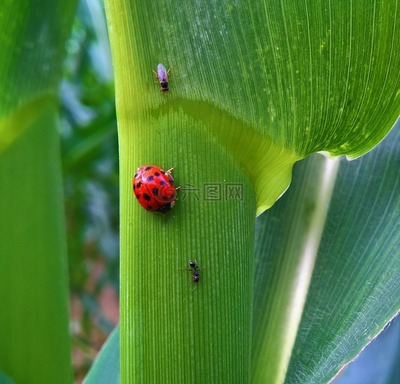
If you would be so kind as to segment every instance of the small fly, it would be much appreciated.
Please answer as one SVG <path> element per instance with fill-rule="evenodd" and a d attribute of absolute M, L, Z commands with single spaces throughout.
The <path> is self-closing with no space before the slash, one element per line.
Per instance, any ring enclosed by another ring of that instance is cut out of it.
<path fill-rule="evenodd" d="M 167 70 L 164 65 L 160 63 L 157 67 L 157 71 L 156 73 L 153 69 L 154 74 L 156 75 L 161 87 L 161 91 L 163 92 L 167 92 L 169 91 L 168 84 L 168 75 L 170 70 Z"/>

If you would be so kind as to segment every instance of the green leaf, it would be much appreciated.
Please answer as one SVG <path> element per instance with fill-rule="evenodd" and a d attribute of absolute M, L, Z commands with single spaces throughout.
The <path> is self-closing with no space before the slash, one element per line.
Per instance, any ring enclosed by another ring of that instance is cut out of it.
<path fill-rule="evenodd" d="M 254 383 L 273 382 L 283 382 L 301 315 L 321 237 L 338 167 L 338 163 L 318 155 L 299 163 L 295 170 L 291 187 L 272 209 L 257 219 L 256 236 L 255 296 L 253 327 L 253 351 L 252 362 Z"/>
<path fill-rule="evenodd" d="M 118 325 L 110 335 L 100 351 L 95 361 L 91 367 L 84 381 L 85 384 L 107 384 L 111 383 L 116 384 L 120 383 L 120 352 L 119 354 L 120 346 L 120 330 Z"/>
<path fill-rule="evenodd" d="M 320 383 L 329 381 L 344 365 L 356 356 L 400 309 L 400 281 L 397 276 L 400 265 L 398 217 L 400 213 L 399 171 L 400 159 L 400 131 L 397 127 L 373 152 L 354 162 L 339 161 L 337 175 L 327 179 L 335 184 L 331 194 L 323 192 L 327 189 L 326 168 L 330 160 L 314 156 L 298 165 L 295 169 L 292 186 L 282 199 L 269 211 L 262 215 L 257 222 L 256 302 L 254 308 L 253 383 L 282 382 L 289 366 L 285 383 Z M 318 219 L 321 211 L 328 209 L 328 216 L 316 227 L 311 224 Z M 307 297 L 304 311 L 302 304 Z"/>
<path fill-rule="evenodd" d="M 3 12 L 0 13 L 0 23 L 2 32 L 0 36 L 0 46 L 4 59 L 0 66 L 0 88 L 7 91 L 0 94 L 0 151 L 12 142 L 29 123 L 35 114 L 48 103 L 55 103 L 57 98 L 57 88 L 60 80 L 64 50 L 64 45 L 69 33 L 76 2 L 33 0 L 35 1 L 24 0 L 17 2 L 10 0 L 4 0 L 2 6 Z M 15 116 L 19 108 L 20 114 Z"/>
<path fill-rule="evenodd" d="M 400 214 L 400 130 L 398 126 L 376 150 L 359 161 L 341 164 L 315 268 L 294 349 L 294 353 L 288 373 L 289 382 L 296 382 L 296 378 L 307 377 L 304 383 L 321 382 L 335 374 L 344 363 L 353 359 L 359 352 L 400 310 L 400 281 L 399 277 L 400 259 L 400 230 L 398 218 Z M 315 345 L 320 346 L 320 360 L 315 355 Z"/>
<path fill-rule="evenodd" d="M 0 369 L 16 382 L 43 383 L 70 383 L 72 376 L 70 360 L 70 339 L 69 335 L 66 252 L 61 180 L 59 140 L 57 129 L 57 86 L 60 79 L 65 40 L 69 32 L 75 5 L 74 1 L 15 1 L 5 0 L 0 13 L 0 49 L 3 58 L 0 62 L 0 179 L 0 300 L 3 309 L 0 318 Z"/>
<path fill-rule="evenodd" d="M 397 3 L 328 3 L 317 1 L 311 3 L 260 1 L 250 3 L 226 1 L 210 2 L 146 2 L 118 0 L 105 2 L 115 73 L 120 153 L 121 211 L 121 381 L 141 382 L 248 382 L 250 375 L 250 362 L 254 217 L 273 205 L 289 185 L 293 163 L 314 152 L 325 151 L 334 155 L 361 156 L 385 137 L 399 114 L 400 52 L 394 49 L 399 38 Z M 136 202 L 131 190 L 131 179 L 137 168 L 144 164 L 155 164 L 167 169 L 175 166 L 176 183 L 181 186 L 180 197 L 173 211 L 163 216 L 146 213 Z M 323 204 L 328 202 L 334 183 L 332 179 L 324 191 L 316 185 L 318 213 L 311 203 L 309 215 L 312 220 L 304 229 L 304 237 L 312 230 L 319 236 L 322 232 L 326 213 Z M 300 301 L 291 329 L 290 342 L 280 345 L 280 353 L 284 354 L 282 373 L 287 365 L 307 291 L 307 284 L 299 294 Z M 194 259 L 198 260 L 203 279 L 193 292 L 179 269 Z M 160 62 L 170 69 L 170 93 L 163 93 L 151 72 Z M 281 319 L 294 303 L 286 301 L 289 307 L 277 306 L 274 316 Z M 233 185 L 239 186 L 241 199 L 230 199 L 229 188 Z M 322 183 L 325 168 L 321 168 L 309 179 Z M 286 276 L 282 282 L 283 289 L 294 283 Z M 209 185 L 213 188 L 215 200 L 209 199 Z M 311 277 L 313 263 L 309 263 L 307 274 Z M 296 260 L 287 267 L 296 271 Z"/>
<path fill-rule="evenodd" d="M 359 156 L 371 149 L 385 136 L 399 115 L 400 80 L 398 74 L 400 54 L 395 48 L 400 32 L 396 25 L 398 18 L 396 3 L 371 2 L 367 4 L 339 2 L 327 5 L 321 1 L 305 3 L 262 1 L 252 2 L 251 7 L 245 4 L 227 1 L 195 3 L 189 2 L 139 2 L 131 3 L 120 0 L 109 5 L 109 25 L 116 67 L 117 99 L 128 106 L 119 105 L 118 115 L 121 123 L 130 117 L 144 117 L 157 108 L 160 112 L 180 108 L 185 114 L 203 122 L 211 134 L 215 135 L 250 176 L 257 192 L 258 214 L 272 205 L 289 184 L 292 163 L 312 152 L 325 151 L 335 155 Z M 151 73 L 159 61 L 170 67 L 170 94 L 162 98 Z M 123 12 L 128 18 L 120 18 Z"/>
<path fill-rule="evenodd" d="M 0 222 L 0 269 L 1 273 L 0 286 L 0 302 L 6 307 L 0 318 L 0 337 L 2 341 L 0 351 L 0 363 L 2 368 L 18 382 L 27 381 L 34 383 L 52 382 L 69 383 L 71 378 L 70 363 L 70 341 L 68 327 L 67 272 L 66 260 L 65 231 L 63 218 L 58 135 L 56 131 L 57 116 L 52 105 L 48 107 L 24 129 L 24 133 L 12 144 L 0 154 L 0 211 L 2 212 Z"/>

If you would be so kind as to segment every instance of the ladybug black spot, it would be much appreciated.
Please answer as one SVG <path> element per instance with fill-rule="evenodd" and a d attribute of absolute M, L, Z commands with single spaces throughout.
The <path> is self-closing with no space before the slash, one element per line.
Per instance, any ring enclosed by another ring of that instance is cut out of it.
<path fill-rule="evenodd" d="M 152 191 L 155 196 L 158 196 L 158 192 L 159 192 L 158 188 L 155 187 L 155 189 L 154 187 Z"/>
<path fill-rule="evenodd" d="M 135 179 L 138 175 L 138 174 L 137 172 L 134 176 Z"/>
<path fill-rule="evenodd" d="M 148 171 L 153 167 L 149 166 L 145 168 L 145 171 Z"/>
<path fill-rule="evenodd" d="M 140 198 L 140 194 L 135 194 L 136 198 L 139 199 Z"/>
<path fill-rule="evenodd" d="M 150 201 L 151 199 L 151 197 L 145 193 L 144 192 L 143 197 L 146 201 Z"/>
<path fill-rule="evenodd" d="M 155 172 L 155 176 L 158 177 L 160 176 L 160 173 L 159 172 Z"/>
<path fill-rule="evenodd" d="M 149 176 L 147 179 L 147 181 L 153 181 L 154 177 L 155 176 Z"/>
<path fill-rule="evenodd" d="M 139 182 L 136 184 L 136 188 L 140 188 L 142 184 L 143 183 Z"/>
<path fill-rule="evenodd" d="M 147 205 L 147 209 L 150 210 L 152 209 L 152 206 L 151 205 Z"/>
<path fill-rule="evenodd" d="M 170 180 L 169 183 L 170 185 L 174 185 L 174 180 Z"/>
<path fill-rule="evenodd" d="M 160 183 L 160 185 L 167 185 L 167 182 L 163 180 L 161 180 Z"/>

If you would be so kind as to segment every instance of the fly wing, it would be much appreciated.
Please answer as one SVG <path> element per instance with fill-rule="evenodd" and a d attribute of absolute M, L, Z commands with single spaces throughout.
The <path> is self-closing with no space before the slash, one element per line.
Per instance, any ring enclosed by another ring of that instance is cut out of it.
<path fill-rule="evenodd" d="M 167 72 L 167 71 L 164 65 L 160 63 L 157 67 L 157 75 L 160 81 L 168 81 Z"/>

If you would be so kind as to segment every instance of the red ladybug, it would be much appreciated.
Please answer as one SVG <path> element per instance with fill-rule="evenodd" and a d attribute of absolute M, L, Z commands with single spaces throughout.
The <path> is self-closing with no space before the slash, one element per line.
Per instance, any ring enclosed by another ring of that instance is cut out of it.
<path fill-rule="evenodd" d="M 174 180 L 171 174 L 174 168 L 172 168 L 166 171 L 157 166 L 151 165 L 146 165 L 139 167 L 132 181 L 133 187 L 133 191 L 140 204 L 148 211 L 165 213 L 171 209 L 175 204 L 177 193 L 177 189 L 174 184 Z"/>

